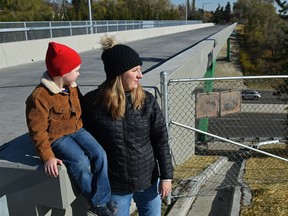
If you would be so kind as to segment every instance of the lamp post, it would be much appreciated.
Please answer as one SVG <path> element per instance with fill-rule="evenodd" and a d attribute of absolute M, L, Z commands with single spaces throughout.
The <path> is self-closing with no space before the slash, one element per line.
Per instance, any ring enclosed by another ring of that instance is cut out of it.
<path fill-rule="evenodd" d="M 202 21 L 204 21 L 204 9 L 205 5 L 210 4 L 212 3 L 209 2 L 203 2 L 202 5 Z"/>
<path fill-rule="evenodd" d="M 202 12 L 204 12 L 204 6 L 208 4 L 212 4 L 209 2 L 203 2 L 202 5 Z"/>
<path fill-rule="evenodd" d="M 93 33 L 93 28 L 92 15 L 91 4 L 91 0 L 88 0 L 89 13 L 90 27 L 90 31 L 92 35 Z"/>
<path fill-rule="evenodd" d="M 185 11 L 186 10 L 185 14 L 186 26 L 187 24 L 188 14 L 188 10 L 187 6 L 188 8 L 187 1 L 188 0 L 184 0 L 186 1 Z"/>

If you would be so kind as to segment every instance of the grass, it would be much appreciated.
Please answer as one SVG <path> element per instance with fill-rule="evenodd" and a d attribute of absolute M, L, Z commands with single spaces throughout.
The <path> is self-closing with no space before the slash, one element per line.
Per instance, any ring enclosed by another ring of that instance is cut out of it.
<path fill-rule="evenodd" d="M 198 175 L 217 160 L 219 158 L 216 156 L 193 156 L 184 163 L 180 165 L 174 167 L 174 178 L 172 183 L 173 189 L 171 190 L 174 190 L 180 182 L 181 180 L 186 179 L 193 176 L 197 176 Z M 167 206 L 163 204 L 162 205 L 162 216 L 164 216 L 168 213 L 171 206 Z"/>
<path fill-rule="evenodd" d="M 180 165 L 174 167 L 174 175 L 173 186 L 175 187 L 178 185 L 174 185 L 180 180 L 188 178 L 192 176 L 196 176 L 198 175 L 213 163 L 219 158 L 216 156 L 193 156 L 184 163 Z"/>
<path fill-rule="evenodd" d="M 288 196 L 288 163 L 274 158 L 252 158 L 246 161 L 245 177 L 245 181 L 250 187 L 252 191 L 253 196 L 251 205 L 246 207 L 242 207 L 240 214 L 242 216 L 256 216 L 261 215 L 270 216 L 284 216 L 288 215 L 288 208 L 287 204 Z M 269 169 L 269 167 L 273 167 L 273 169 Z"/>
<path fill-rule="evenodd" d="M 246 165 L 244 177 L 246 184 L 248 184 L 252 191 L 253 198 L 250 206 L 241 207 L 240 216 L 284 216 L 288 215 L 288 208 L 287 204 L 288 196 L 288 163 L 271 157 L 261 157 L 259 158 L 251 158 L 246 161 Z M 218 156 L 192 156 L 189 160 L 182 164 L 175 167 L 174 172 L 173 188 L 175 188 L 180 181 L 180 180 L 195 176 L 199 174 L 217 160 Z M 171 206 L 162 205 L 162 216 L 167 215 Z M 134 212 L 133 216 L 137 216 L 138 214 Z M 266 146 L 267 150 L 271 147 Z M 282 144 L 279 149 L 283 148 Z M 284 157 L 288 155 L 280 155 Z"/>

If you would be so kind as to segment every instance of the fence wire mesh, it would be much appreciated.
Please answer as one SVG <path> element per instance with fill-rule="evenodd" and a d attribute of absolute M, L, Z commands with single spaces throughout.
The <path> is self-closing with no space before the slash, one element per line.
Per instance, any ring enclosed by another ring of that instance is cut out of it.
<path fill-rule="evenodd" d="M 211 193 L 215 193 L 219 190 L 234 190 L 235 187 L 248 188 L 253 184 L 270 184 L 283 183 L 288 184 L 288 162 L 287 131 L 288 125 L 287 112 L 288 90 L 288 76 L 280 77 L 256 77 L 196 79 L 170 80 L 168 84 L 168 106 L 170 143 L 173 160 L 175 167 L 175 176 L 173 184 L 172 198 L 200 195 L 207 195 Z"/>

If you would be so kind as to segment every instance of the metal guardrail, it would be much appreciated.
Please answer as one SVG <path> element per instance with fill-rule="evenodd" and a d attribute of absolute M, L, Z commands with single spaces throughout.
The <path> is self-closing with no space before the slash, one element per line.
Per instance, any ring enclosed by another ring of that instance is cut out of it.
<path fill-rule="evenodd" d="M 117 31 L 121 31 L 137 29 L 155 28 L 171 26 L 188 25 L 202 23 L 202 20 L 188 20 L 190 21 L 182 20 L 102 20 L 100 21 L 55 21 L 21 22 L 0 22 L 0 43 L 12 42 L 39 39 L 60 37 L 80 35 L 108 32 Z"/>

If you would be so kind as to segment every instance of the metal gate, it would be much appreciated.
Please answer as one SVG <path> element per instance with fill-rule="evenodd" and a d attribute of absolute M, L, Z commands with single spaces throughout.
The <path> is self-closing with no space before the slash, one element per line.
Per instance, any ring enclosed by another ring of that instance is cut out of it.
<path fill-rule="evenodd" d="M 162 71 L 161 80 L 162 108 L 164 112 L 169 131 L 171 152 L 174 164 L 174 174 L 172 198 L 186 197 L 198 195 L 204 195 L 221 188 L 230 188 L 241 187 L 243 192 L 254 184 L 270 184 L 282 182 L 288 182 L 288 152 L 287 143 L 288 121 L 287 116 L 288 84 L 288 76 L 225 77 L 221 78 L 177 79 L 167 79 L 167 74 Z"/>

